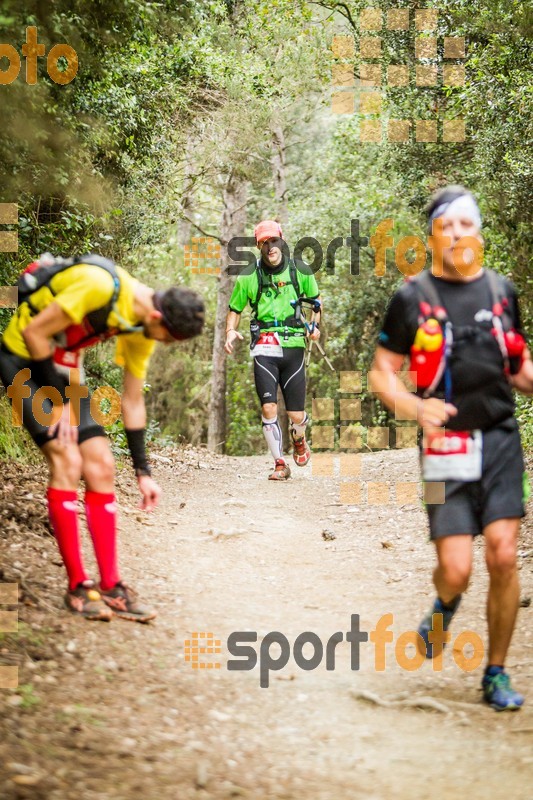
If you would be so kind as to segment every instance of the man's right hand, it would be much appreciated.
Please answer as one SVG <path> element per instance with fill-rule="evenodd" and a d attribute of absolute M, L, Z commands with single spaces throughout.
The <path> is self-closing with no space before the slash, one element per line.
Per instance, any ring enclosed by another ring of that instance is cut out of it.
<path fill-rule="evenodd" d="M 162 490 L 160 487 L 152 477 L 147 475 L 138 476 L 138 486 L 142 496 L 142 500 L 140 506 L 143 510 L 152 511 L 158 505 Z"/>
<path fill-rule="evenodd" d="M 453 405 L 437 398 L 429 398 L 424 400 L 418 399 L 418 405 L 417 420 L 421 427 L 441 427 L 445 425 L 451 417 L 456 416 L 458 412 L 457 408 Z"/>
<path fill-rule="evenodd" d="M 62 445 L 67 446 L 78 441 L 78 424 L 72 424 L 70 403 L 64 403 L 59 420 L 48 428 L 48 438 L 53 438 L 57 430 L 57 441 Z"/>
<path fill-rule="evenodd" d="M 227 334 L 224 350 L 230 355 L 233 351 L 233 344 L 236 339 L 243 340 L 244 336 L 235 329 L 230 329 Z"/>

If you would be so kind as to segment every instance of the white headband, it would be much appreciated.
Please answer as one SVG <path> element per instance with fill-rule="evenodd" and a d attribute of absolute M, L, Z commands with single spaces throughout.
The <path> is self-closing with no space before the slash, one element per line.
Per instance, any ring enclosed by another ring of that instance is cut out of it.
<path fill-rule="evenodd" d="M 480 210 L 473 196 L 469 194 L 465 194 L 456 198 L 449 202 L 445 202 L 436 207 L 432 212 L 429 219 L 430 226 L 433 220 L 440 217 L 454 215 L 462 215 L 471 220 L 475 224 L 477 229 L 480 230 L 482 223 Z"/>

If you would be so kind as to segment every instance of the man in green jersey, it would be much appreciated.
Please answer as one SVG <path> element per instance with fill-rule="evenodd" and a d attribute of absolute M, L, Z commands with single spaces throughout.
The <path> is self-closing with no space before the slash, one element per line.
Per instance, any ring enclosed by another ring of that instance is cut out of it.
<path fill-rule="evenodd" d="M 305 264 L 292 262 L 282 251 L 286 249 L 280 224 L 272 220 L 265 220 L 256 226 L 254 233 L 261 256 L 254 268 L 238 276 L 230 300 L 226 326 L 225 351 L 231 355 L 235 340 L 244 338 L 237 330 L 242 312 L 249 302 L 252 309 L 251 331 L 252 335 L 251 354 L 254 359 L 254 374 L 256 389 L 262 407 L 262 422 L 264 435 L 275 462 L 273 471 L 269 476 L 269 480 L 287 480 L 290 476 L 290 469 L 283 455 L 282 434 L 277 415 L 277 392 L 280 385 L 290 422 L 290 433 L 293 445 L 293 457 L 296 464 L 303 467 L 308 463 L 311 453 L 305 435 L 308 417 L 304 409 L 306 390 L 304 357 L 307 334 L 313 341 L 320 338 L 319 322 L 320 310 L 315 313 L 315 324 L 307 326 L 300 318 L 293 303 L 303 296 L 320 304 L 319 292 L 315 276 Z"/>

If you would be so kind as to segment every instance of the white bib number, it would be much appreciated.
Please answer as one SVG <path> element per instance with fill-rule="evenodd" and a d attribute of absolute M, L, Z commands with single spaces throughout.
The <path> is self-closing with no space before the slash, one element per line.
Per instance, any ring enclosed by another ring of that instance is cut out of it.
<path fill-rule="evenodd" d="M 56 345 L 53 354 L 54 365 L 58 372 L 64 376 L 70 382 L 70 370 L 79 370 L 79 378 L 76 382 L 85 383 L 85 373 L 83 365 L 84 357 L 84 353 L 82 350 L 76 351 L 68 351 Z"/>
<path fill-rule="evenodd" d="M 283 357 L 283 350 L 276 332 L 262 332 L 260 337 L 254 348 L 250 350 L 250 354 L 254 358 L 258 356 Z"/>
<path fill-rule="evenodd" d="M 482 461 L 483 439 L 481 431 L 453 431 L 441 429 L 433 432 L 425 432 L 422 455 L 422 476 L 425 481 L 436 481 L 455 480 L 469 482 L 480 480 L 482 473 Z"/>

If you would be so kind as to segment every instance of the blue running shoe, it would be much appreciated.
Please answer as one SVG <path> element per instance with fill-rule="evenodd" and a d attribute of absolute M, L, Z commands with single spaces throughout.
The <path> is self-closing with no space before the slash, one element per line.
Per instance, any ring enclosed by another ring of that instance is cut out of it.
<path fill-rule="evenodd" d="M 433 629 L 433 614 L 441 614 L 443 618 L 442 629 L 447 631 L 456 612 L 460 604 L 461 599 L 461 595 L 458 595 L 453 604 L 453 608 L 445 608 L 439 598 L 436 599 L 432 608 L 419 625 L 418 632 L 424 641 L 425 651 L 419 650 L 426 658 L 431 659 L 434 657 L 433 650 L 433 645 L 429 640 L 428 636 Z"/>
<path fill-rule="evenodd" d="M 482 681 L 483 698 L 491 707 L 497 711 L 512 710 L 510 711 L 518 710 L 522 705 L 524 701 L 524 697 L 520 694 L 511 688 L 509 675 L 502 671 L 495 675 L 491 675 L 485 674 Z"/>

